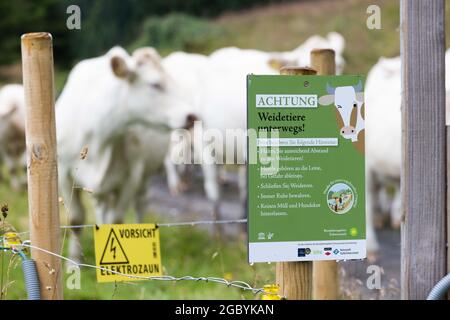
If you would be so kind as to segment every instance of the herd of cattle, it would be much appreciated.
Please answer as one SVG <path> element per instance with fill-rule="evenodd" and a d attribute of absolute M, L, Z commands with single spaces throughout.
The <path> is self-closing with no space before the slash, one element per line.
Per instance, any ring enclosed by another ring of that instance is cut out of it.
<path fill-rule="evenodd" d="M 163 165 L 166 170 L 169 189 L 174 195 L 183 190 L 179 168 L 171 159 L 171 131 L 181 128 L 190 129 L 196 120 L 202 121 L 202 127 L 216 130 L 225 134 L 225 129 L 241 129 L 242 135 L 231 141 L 226 140 L 223 150 L 236 150 L 238 158 L 245 156 L 246 100 L 246 74 L 278 74 L 279 68 L 286 65 L 309 66 L 310 50 L 317 48 L 335 49 L 337 72 L 342 74 L 345 64 L 343 57 L 345 42 L 340 34 L 332 32 L 325 37 L 313 36 L 291 52 L 266 52 L 233 48 L 219 49 L 208 56 L 177 51 L 162 59 L 151 47 L 138 49 L 130 55 L 123 48 L 115 47 L 103 56 L 82 61 L 74 67 L 56 103 L 56 112 L 60 189 L 61 196 L 69 202 L 71 223 L 82 224 L 85 219 L 85 209 L 80 198 L 81 187 L 91 191 L 94 198 L 97 223 L 121 223 L 126 210 L 133 206 L 140 222 L 148 205 L 149 178 Z M 392 224 L 398 227 L 401 217 L 399 183 L 401 159 L 401 119 L 400 58 L 381 58 L 368 73 L 365 89 L 365 108 L 367 176 L 367 234 L 368 252 L 376 254 L 378 247 L 373 221 L 375 211 L 390 212 Z M 23 87 L 13 84 L 0 88 L 0 160 L 8 168 L 12 188 L 17 189 L 26 182 L 23 172 L 26 165 L 24 131 L 25 105 Z M 211 161 L 203 161 L 202 168 L 205 194 L 218 211 L 221 198 L 218 165 Z M 72 240 L 69 254 L 76 259 L 81 258 L 81 248 Z M 239 180 L 241 198 L 245 201 L 245 178 Z M 387 192 L 386 181 L 397 187 L 395 192 Z M 245 177 L 245 165 L 240 165 L 240 177 Z M 81 149 L 89 155 L 79 157 Z M 203 152 L 202 157 L 213 156 L 208 152 Z M 227 156 L 214 154 L 214 158 Z M 194 139 L 191 144 L 199 143 Z"/>

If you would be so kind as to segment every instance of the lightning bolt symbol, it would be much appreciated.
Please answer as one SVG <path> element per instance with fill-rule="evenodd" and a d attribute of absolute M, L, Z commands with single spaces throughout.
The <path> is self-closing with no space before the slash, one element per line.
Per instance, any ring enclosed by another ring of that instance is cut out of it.
<path fill-rule="evenodd" d="M 113 257 L 115 261 L 116 258 L 116 247 L 114 243 L 115 238 L 113 237 L 111 237 L 111 241 L 110 252 L 113 252 Z"/>

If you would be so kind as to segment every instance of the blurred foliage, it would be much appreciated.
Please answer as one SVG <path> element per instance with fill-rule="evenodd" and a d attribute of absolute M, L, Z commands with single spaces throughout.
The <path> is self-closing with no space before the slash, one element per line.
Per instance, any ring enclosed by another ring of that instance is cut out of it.
<path fill-rule="evenodd" d="M 208 45 L 216 38 L 224 35 L 224 29 L 212 23 L 205 19 L 198 18 L 184 14 L 173 13 L 163 17 L 156 16 L 148 18 L 144 21 L 140 37 L 131 45 L 132 49 L 149 45 L 155 47 L 163 54 L 167 52 L 178 50 L 189 52 L 203 52 L 208 49 Z"/>
<path fill-rule="evenodd" d="M 27 32 L 44 31 L 51 32 L 54 38 L 55 61 L 62 67 L 72 66 L 73 61 L 102 54 L 114 45 L 127 46 L 134 43 L 139 34 L 153 37 L 172 32 L 182 32 L 180 36 L 172 36 L 170 41 L 181 48 L 202 46 L 199 42 L 203 35 L 210 36 L 203 28 L 204 24 L 184 15 L 175 15 L 171 18 L 160 20 L 148 17 L 162 16 L 175 12 L 204 17 L 212 17 L 226 11 L 231 11 L 274 2 L 286 2 L 291 0 L 131 0 L 32 0 L 0 0 L 0 11 L 2 15 L 0 22 L 0 31 L 3 36 L 0 45 L 0 65 L 18 61 L 20 57 L 20 35 Z M 81 9 L 82 30 L 67 30 L 66 21 L 69 16 L 66 12 L 68 5 L 78 5 Z M 186 31 L 181 26 L 174 28 L 177 21 L 181 23 L 185 22 L 189 24 Z M 159 22 L 163 23 L 162 30 L 156 30 Z M 193 41 L 187 41 L 188 37 L 193 37 Z M 141 27 L 144 20 L 144 34 Z M 164 46 L 169 44 L 160 43 Z"/>

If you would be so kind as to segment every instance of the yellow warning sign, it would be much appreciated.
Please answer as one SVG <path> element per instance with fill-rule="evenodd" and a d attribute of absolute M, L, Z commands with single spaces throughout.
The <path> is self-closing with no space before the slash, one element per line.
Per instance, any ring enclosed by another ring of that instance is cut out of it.
<path fill-rule="evenodd" d="M 160 248 L 159 231 L 155 224 L 110 224 L 108 225 L 102 225 L 94 229 L 95 253 L 96 265 L 102 269 L 97 269 L 97 282 L 103 282 L 142 280 L 138 277 L 160 276 L 162 268 L 161 265 Z"/>

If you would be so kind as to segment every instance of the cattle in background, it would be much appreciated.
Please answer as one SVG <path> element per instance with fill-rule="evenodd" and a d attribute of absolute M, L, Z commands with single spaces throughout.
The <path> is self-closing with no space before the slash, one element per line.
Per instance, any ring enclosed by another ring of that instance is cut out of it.
<path fill-rule="evenodd" d="M 208 57 L 200 54 L 178 52 L 174 52 L 162 60 L 162 66 L 178 89 L 180 94 L 186 102 L 192 105 L 199 115 L 201 112 L 201 107 L 204 97 L 204 89 L 208 80 L 208 74 L 211 72 L 208 67 Z M 165 168 L 169 190 L 172 195 L 176 195 L 186 190 L 187 186 L 181 178 L 181 176 L 186 170 L 186 166 L 183 159 L 179 157 L 174 148 L 177 142 L 174 134 L 169 147 L 169 151 L 165 159 Z M 182 146 L 185 148 L 191 148 L 193 144 Z M 178 165 L 173 164 L 178 162 Z"/>
<path fill-rule="evenodd" d="M 10 84 L 0 88 L 0 162 L 3 161 L 8 171 L 10 179 L 10 183 L 13 190 L 18 190 L 26 184 L 26 180 L 25 169 L 26 165 L 25 150 L 25 111 L 24 90 L 21 84 Z"/>
<path fill-rule="evenodd" d="M 82 61 L 74 67 L 56 104 L 56 117 L 59 163 L 59 176 L 61 193 L 68 211 L 71 224 L 83 224 L 85 220 L 85 210 L 81 201 L 80 186 L 91 191 L 95 201 L 96 223 L 122 223 L 127 208 L 139 206 L 140 198 L 146 196 L 148 177 L 161 165 L 167 152 L 171 130 L 192 125 L 192 107 L 181 100 L 173 84 L 161 64 L 160 57 L 153 48 L 140 48 L 130 56 L 123 48 L 115 47 L 103 56 Z M 70 245 L 70 257 L 81 260 L 81 249 L 78 244 L 79 230 L 75 229 L 74 238 Z M 139 221 L 142 221 L 142 213 L 138 207 Z"/>
<path fill-rule="evenodd" d="M 367 208 L 368 214 L 373 215 L 375 209 L 389 210 L 392 225 L 395 229 L 400 227 L 402 214 L 400 188 L 400 178 L 402 161 L 401 156 L 402 145 L 401 136 L 401 57 L 388 58 L 382 57 L 372 68 L 367 77 L 365 94 L 366 98 L 366 124 L 367 132 L 366 139 L 367 199 Z M 450 78 L 449 74 L 450 56 L 450 50 L 447 50 L 445 58 L 446 64 L 446 96 L 450 96 Z M 386 186 L 394 186 L 391 196 L 387 194 Z M 379 185 L 383 186 L 377 193 L 375 189 Z M 447 111 L 449 108 L 450 102 L 447 98 Z"/>
<path fill-rule="evenodd" d="M 213 52 L 209 57 L 196 54 L 174 53 L 163 59 L 164 68 L 184 90 L 186 98 L 190 96 L 202 121 L 202 125 L 205 130 L 212 129 L 226 137 L 225 130 L 234 130 L 234 136 L 225 139 L 223 150 L 216 150 L 214 156 L 207 150 L 194 147 L 194 151 L 203 153 L 195 156 L 202 158 L 203 162 L 202 166 L 205 192 L 208 198 L 214 205 L 214 214 L 219 215 L 220 194 L 218 167 L 214 162 L 219 158 L 223 159 L 227 156 L 224 151 L 234 151 L 236 162 L 241 164 L 245 163 L 245 155 L 246 141 L 245 137 L 246 123 L 246 75 L 251 74 L 278 74 L 280 67 L 287 65 L 296 65 L 303 66 L 310 65 L 310 51 L 316 48 L 333 48 L 336 52 L 337 71 L 341 73 L 344 66 L 343 51 L 346 43 L 340 34 L 332 32 L 325 38 L 318 36 L 311 37 L 294 50 L 287 52 L 264 52 L 256 50 L 233 48 L 223 48 Z M 169 187 L 172 193 L 177 193 L 180 189 L 181 180 L 178 176 L 174 161 L 168 156 L 166 163 L 166 169 Z M 239 185 L 241 201 L 246 201 L 246 180 L 245 167 L 241 165 L 239 171 Z M 194 145 L 205 145 L 200 141 L 202 137 L 194 137 Z"/>

